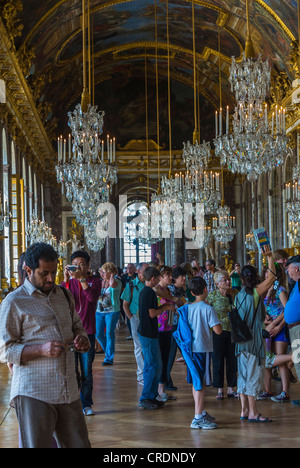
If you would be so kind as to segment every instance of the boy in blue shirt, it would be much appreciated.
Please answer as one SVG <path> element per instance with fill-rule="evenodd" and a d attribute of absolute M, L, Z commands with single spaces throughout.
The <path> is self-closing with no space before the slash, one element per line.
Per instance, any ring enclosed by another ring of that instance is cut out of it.
<path fill-rule="evenodd" d="M 190 427 L 193 429 L 200 429 L 207 430 L 216 429 L 215 419 L 204 410 L 204 400 L 205 402 L 207 360 L 208 354 L 213 351 L 213 341 L 211 329 L 219 336 L 222 332 L 220 321 L 214 308 L 205 302 L 208 294 L 207 285 L 206 281 L 202 277 L 197 277 L 190 280 L 190 287 L 191 293 L 196 297 L 195 302 L 186 305 L 178 310 L 180 316 L 178 328 L 174 335 L 180 348 L 187 365 L 187 382 L 193 384 L 193 396 L 195 404 L 195 416 Z"/>

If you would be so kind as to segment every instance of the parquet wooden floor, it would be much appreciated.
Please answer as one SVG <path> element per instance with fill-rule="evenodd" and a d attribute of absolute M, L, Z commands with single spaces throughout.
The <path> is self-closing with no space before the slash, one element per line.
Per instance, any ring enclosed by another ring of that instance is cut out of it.
<path fill-rule="evenodd" d="M 163 410 L 147 411 L 136 407 L 142 389 L 136 382 L 136 370 L 133 352 L 133 342 L 125 339 L 128 334 L 127 328 L 122 328 L 117 334 L 115 364 L 111 367 L 102 367 L 103 355 L 96 355 L 94 367 L 94 408 L 96 415 L 86 418 L 92 448 L 150 448 L 154 449 L 167 448 L 179 449 L 190 448 L 300 448 L 300 409 L 289 403 L 280 405 L 270 401 L 258 403 L 261 413 L 274 419 L 273 424 L 252 424 L 240 421 L 240 402 L 230 400 L 216 401 L 215 397 L 216 389 L 208 388 L 206 410 L 216 417 L 219 426 L 218 430 L 205 432 L 189 429 L 194 413 L 194 408 L 190 385 L 185 382 L 186 366 L 182 363 L 175 363 L 172 375 L 174 383 L 179 389 L 175 393 L 178 400 L 168 402 Z M 0 448 L 18 448 L 18 426 L 14 411 L 11 410 L 0 428 Z M 8 410 L 10 377 L 5 365 L 0 364 L 0 423 Z M 300 398 L 300 383 L 291 386 L 291 398 Z M 273 391 L 281 392 L 280 383 L 273 382 Z"/>

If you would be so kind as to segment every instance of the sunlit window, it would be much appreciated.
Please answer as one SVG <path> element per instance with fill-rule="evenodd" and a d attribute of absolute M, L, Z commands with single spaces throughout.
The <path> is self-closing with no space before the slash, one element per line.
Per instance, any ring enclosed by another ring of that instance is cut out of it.
<path fill-rule="evenodd" d="M 123 259 L 123 263 L 125 266 L 129 263 L 137 264 L 141 262 L 151 262 L 151 245 L 142 243 L 139 238 L 138 234 L 144 226 L 143 220 L 148 210 L 146 204 L 141 202 L 136 202 L 131 204 L 125 209 L 124 216 L 126 220 L 124 224 Z"/>

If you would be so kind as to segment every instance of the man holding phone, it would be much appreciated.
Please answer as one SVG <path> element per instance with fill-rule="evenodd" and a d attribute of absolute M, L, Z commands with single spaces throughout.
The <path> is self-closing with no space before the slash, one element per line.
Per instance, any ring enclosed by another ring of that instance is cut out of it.
<path fill-rule="evenodd" d="M 55 284 L 58 256 L 52 246 L 44 243 L 35 243 L 26 250 L 25 260 L 27 276 L 24 284 L 8 295 L 0 305 L 0 353 L 2 362 L 9 362 L 12 373 L 11 398 L 15 408 L 20 428 L 21 446 L 25 448 L 52 448 L 52 435 L 54 434 L 59 448 L 90 448 L 87 429 L 82 413 L 75 371 L 73 350 L 84 353 L 90 348 L 90 343 L 79 318 L 74 309 L 74 303 L 72 295 Z"/>
<path fill-rule="evenodd" d="M 84 328 L 89 338 L 91 345 L 91 349 L 86 353 L 75 353 L 76 361 L 76 369 L 78 378 L 80 374 L 81 394 L 81 399 L 84 415 L 89 416 L 94 414 L 92 408 L 93 402 L 92 398 L 93 382 L 92 366 L 95 355 L 95 345 L 96 323 L 95 317 L 98 298 L 101 292 L 101 279 L 89 273 L 89 267 L 90 257 L 87 252 L 80 250 L 75 252 L 71 256 L 71 264 L 65 268 L 63 286 L 70 290 L 74 297 L 75 303 L 75 308 L 82 322 Z"/>

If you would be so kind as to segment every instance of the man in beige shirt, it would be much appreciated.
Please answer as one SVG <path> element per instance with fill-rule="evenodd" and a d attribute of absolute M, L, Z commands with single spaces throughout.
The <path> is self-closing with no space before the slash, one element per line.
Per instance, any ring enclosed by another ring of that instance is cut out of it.
<path fill-rule="evenodd" d="M 71 294 L 55 284 L 57 265 L 57 254 L 51 246 L 43 243 L 38 243 L 29 247 L 25 258 L 27 277 L 23 285 L 6 297 L 0 308 L 0 361 L 12 363 L 11 401 L 15 408 L 20 428 L 21 445 L 25 448 L 51 448 L 53 433 L 60 448 L 90 448 L 87 429 L 82 411 L 78 386 L 75 370 L 74 350 L 84 352 L 89 349 L 90 343 L 74 307 L 74 300 Z"/>

